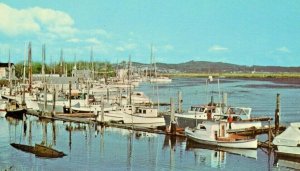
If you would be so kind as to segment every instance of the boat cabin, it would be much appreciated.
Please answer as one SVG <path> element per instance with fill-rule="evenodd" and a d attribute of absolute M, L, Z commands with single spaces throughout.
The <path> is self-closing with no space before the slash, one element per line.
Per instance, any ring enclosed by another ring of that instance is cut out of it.
<path fill-rule="evenodd" d="M 203 137 L 207 136 L 207 138 L 214 140 L 216 140 L 221 137 L 227 137 L 228 135 L 226 130 L 227 130 L 226 126 L 226 122 L 221 122 L 217 123 L 213 122 L 202 122 L 204 123 L 199 123 L 196 128 L 199 132 L 200 134 L 200 131 L 202 136 L 203 134 Z"/>
<path fill-rule="evenodd" d="M 222 109 L 219 107 L 215 105 L 193 105 L 192 107 L 191 105 L 191 109 L 187 112 L 190 114 L 195 114 L 199 115 L 204 114 L 201 116 L 199 116 L 199 119 L 203 119 L 207 120 L 206 119 L 210 120 L 212 119 L 216 119 L 215 116 L 218 116 L 222 114 Z"/>
<path fill-rule="evenodd" d="M 127 105 L 123 107 L 123 112 L 124 112 L 128 114 L 135 114 L 147 116 L 152 117 L 157 117 L 158 115 L 158 110 L 154 108 L 142 106 L 140 106 Z"/>

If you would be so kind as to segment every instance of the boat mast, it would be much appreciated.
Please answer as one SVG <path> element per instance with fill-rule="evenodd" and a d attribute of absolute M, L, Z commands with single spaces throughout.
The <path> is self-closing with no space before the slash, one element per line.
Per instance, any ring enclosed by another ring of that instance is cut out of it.
<path fill-rule="evenodd" d="M 93 54 L 93 47 L 91 47 L 90 61 L 91 65 L 92 79 L 93 81 L 94 79 L 94 67 Z"/>
<path fill-rule="evenodd" d="M 129 104 L 131 105 L 132 104 L 131 93 L 131 55 L 129 55 L 128 70 L 128 78 L 129 92 Z"/>
<path fill-rule="evenodd" d="M 11 73 L 11 69 L 10 54 L 10 50 L 9 48 L 8 57 L 9 58 L 8 61 L 9 75 L 8 74 L 9 79 L 8 77 L 9 81 L 9 90 L 10 88 L 9 94 L 11 97 L 12 93 L 12 86 Z"/>
<path fill-rule="evenodd" d="M 28 75 L 29 81 L 29 87 L 28 89 L 31 94 L 32 88 L 32 57 L 31 46 L 31 42 L 29 42 L 28 49 L 28 60 L 29 74 L 28 72 L 29 77 Z"/>
<path fill-rule="evenodd" d="M 25 84 L 26 78 L 26 41 L 24 44 L 24 57 L 23 70 L 23 84 Z"/>
<path fill-rule="evenodd" d="M 151 49 L 150 56 L 150 66 L 149 75 L 150 81 L 151 83 L 152 71 L 151 73 L 153 62 L 153 48 L 152 43 L 150 49 Z"/>
<path fill-rule="evenodd" d="M 62 77 L 64 71 L 63 70 L 63 49 L 61 49 L 60 58 L 60 77 Z"/>

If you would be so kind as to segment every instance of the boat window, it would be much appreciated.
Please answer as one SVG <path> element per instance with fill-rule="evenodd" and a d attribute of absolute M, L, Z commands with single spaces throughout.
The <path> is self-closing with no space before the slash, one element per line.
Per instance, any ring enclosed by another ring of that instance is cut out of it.
<path fill-rule="evenodd" d="M 146 114 L 146 110 L 143 110 L 143 113 Z"/>
<path fill-rule="evenodd" d="M 202 125 L 200 127 L 201 130 L 206 130 L 206 127 Z"/>
<path fill-rule="evenodd" d="M 200 108 L 200 112 L 204 112 L 205 108 Z"/>

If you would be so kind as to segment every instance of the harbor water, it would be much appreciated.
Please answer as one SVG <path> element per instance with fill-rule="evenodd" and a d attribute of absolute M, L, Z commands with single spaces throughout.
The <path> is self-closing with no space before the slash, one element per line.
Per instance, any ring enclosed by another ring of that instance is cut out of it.
<path fill-rule="evenodd" d="M 103 127 L 91 124 L 79 124 L 60 121 L 40 120 L 33 116 L 30 116 L 24 121 L 7 118 L 0 118 L 0 166 L 1 170 L 102 170 L 220 170 L 291 170 L 300 168 L 300 163 L 284 158 L 279 158 L 271 151 L 266 149 L 248 150 L 242 150 L 215 148 L 199 145 L 189 141 L 182 137 L 172 137 L 161 134 L 156 134 L 111 127 Z M 234 106 L 243 106 L 252 108 L 252 116 L 274 116 L 276 101 L 276 94 L 279 93 L 281 98 L 281 105 L 280 120 L 281 124 L 287 125 L 291 122 L 300 121 L 300 86 L 263 81 L 223 79 L 209 83 L 206 79 L 198 78 L 179 78 L 174 80 L 169 84 L 157 84 L 143 83 L 136 90 L 143 91 L 155 101 L 164 102 L 169 102 L 171 96 L 176 98 L 178 90 L 182 92 L 184 108 L 186 111 L 191 105 L 198 104 L 204 104 L 210 101 L 212 94 L 216 103 L 220 101 L 222 92 L 228 93 L 228 104 Z M 18 143 L 30 145 L 43 144 L 64 152 L 67 156 L 53 159 L 37 157 L 33 154 L 21 151 L 12 147 L 9 143 Z"/>

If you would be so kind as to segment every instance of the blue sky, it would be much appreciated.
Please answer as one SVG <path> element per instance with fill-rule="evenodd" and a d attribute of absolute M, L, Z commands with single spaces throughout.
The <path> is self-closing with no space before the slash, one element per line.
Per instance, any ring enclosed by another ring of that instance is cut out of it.
<path fill-rule="evenodd" d="M 294 0 L 287 1 L 267 0 L 257 0 L 247 1 L 241 0 L 229 1 L 209 0 L 205 1 L 199 0 L 178 1 L 140 0 L 109 0 L 105 1 L 97 0 L 64 0 L 56 1 L 28 0 L 24 1 L 16 0 L 5 0 L 0 3 L 0 61 L 5 63 L 8 59 L 8 52 L 10 48 L 13 62 L 23 61 L 24 55 L 24 49 L 25 43 L 32 42 L 33 50 L 33 60 L 41 62 L 41 54 L 42 44 L 46 43 L 46 57 L 48 62 L 58 62 L 60 54 L 60 49 L 64 49 L 64 58 L 69 61 L 75 60 L 75 54 L 77 60 L 89 60 L 91 46 L 94 49 L 94 60 L 115 62 L 125 60 L 131 55 L 133 61 L 150 63 L 150 45 L 153 44 L 155 57 L 157 62 L 174 63 L 186 62 L 191 60 L 225 62 L 246 65 L 265 65 L 300 66 L 300 1 Z"/>

